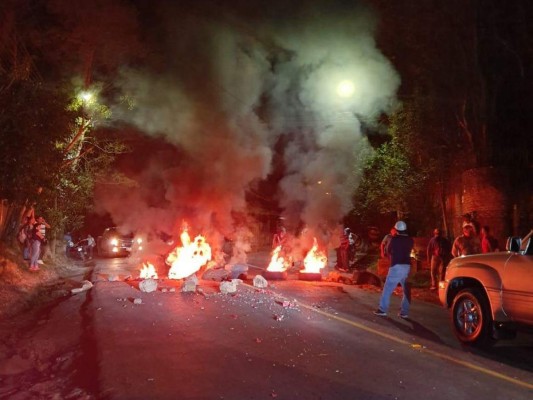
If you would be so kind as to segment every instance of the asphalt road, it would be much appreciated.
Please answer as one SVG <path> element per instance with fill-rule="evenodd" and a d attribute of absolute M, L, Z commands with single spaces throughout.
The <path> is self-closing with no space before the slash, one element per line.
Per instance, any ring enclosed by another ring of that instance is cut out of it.
<path fill-rule="evenodd" d="M 402 320 L 393 313 L 387 319 L 373 315 L 380 294 L 379 290 L 324 282 L 305 282 L 292 275 L 285 281 L 272 281 L 267 289 L 257 289 L 245 282 L 232 294 L 221 294 L 217 282 L 200 280 L 197 293 L 181 293 L 182 281 L 159 279 L 157 291 L 150 293 L 139 292 L 137 280 L 122 280 L 127 275 L 135 276 L 137 265 L 132 259 L 99 259 L 87 264 L 83 275 L 95 283 L 87 292 L 59 299 L 33 320 L 31 340 L 47 348 L 38 360 L 48 360 L 48 367 L 33 379 L 27 375 L 23 383 L 15 375 L 0 382 L 9 385 L 10 390 L 0 391 L 11 399 L 40 398 L 73 398 L 132 399 L 391 399 L 528 399 L 533 397 L 533 338 L 522 334 L 515 342 L 502 342 L 489 352 L 475 352 L 461 347 L 450 333 L 446 311 L 433 304 L 414 301 L 410 320 Z M 391 310 L 399 307 L 399 297 L 394 296 Z M 248 279 L 261 270 L 251 267 Z M 263 267 L 260 256 L 253 260 L 258 267 Z M 142 304 L 134 304 L 134 299 L 142 299 Z"/>

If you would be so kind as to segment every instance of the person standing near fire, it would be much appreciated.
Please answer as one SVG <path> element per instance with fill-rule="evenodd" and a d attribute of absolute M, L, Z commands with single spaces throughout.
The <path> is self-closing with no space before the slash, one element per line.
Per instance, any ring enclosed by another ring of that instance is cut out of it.
<path fill-rule="evenodd" d="M 349 269 L 349 262 L 350 244 L 349 235 L 350 231 L 347 227 L 342 233 L 340 237 L 340 244 L 337 250 L 337 258 L 336 269 L 343 272 L 347 272 Z"/>
<path fill-rule="evenodd" d="M 379 307 L 373 314 L 386 317 L 390 304 L 390 298 L 399 283 L 403 291 L 399 315 L 403 319 L 408 319 L 411 298 L 410 287 L 407 281 L 411 266 L 411 255 L 414 245 L 414 240 L 407 234 L 407 224 L 403 221 L 397 221 L 394 227 L 397 233 L 391 239 L 386 248 L 386 253 L 391 261 L 390 266 L 379 303 Z"/>
<path fill-rule="evenodd" d="M 287 241 L 287 237 L 286 228 L 282 226 L 281 226 L 273 236 L 272 249 L 276 249 L 279 246 L 283 247 L 282 248 L 286 245 Z"/>
<path fill-rule="evenodd" d="M 485 253 L 496 252 L 500 251 L 498 241 L 495 237 L 491 234 L 489 226 L 484 225 L 481 229 L 481 247 L 482 253 Z"/>
<path fill-rule="evenodd" d="M 441 236 L 441 231 L 436 227 L 433 232 L 433 236 L 428 243 L 427 252 L 427 261 L 430 266 L 431 280 L 431 285 L 430 290 L 437 290 L 439 280 L 444 280 L 447 262 L 448 262 L 451 246 L 447 239 Z"/>
<path fill-rule="evenodd" d="M 452 253 L 453 257 L 457 257 L 475 254 L 479 254 L 481 251 L 480 242 L 475 233 L 473 226 L 469 225 L 463 225 L 463 234 L 455 239 L 452 248 Z"/>
<path fill-rule="evenodd" d="M 88 234 L 87 239 L 87 254 L 89 259 L 92 259 L 93 257 L 94 248 L 96 247 L 96 243 L 94 237 L 93 239 L 92 235 Z"/>
<path fill-rule="evenodd" d="M 396 228 L 392 227 L 389 234 L 385 235 L 381 242 L 380 247 L 381 258 L 386 258 L 389 256 L 386 252 L 387 247 L 390 242 L 390 241 L 397 233 Z"/>

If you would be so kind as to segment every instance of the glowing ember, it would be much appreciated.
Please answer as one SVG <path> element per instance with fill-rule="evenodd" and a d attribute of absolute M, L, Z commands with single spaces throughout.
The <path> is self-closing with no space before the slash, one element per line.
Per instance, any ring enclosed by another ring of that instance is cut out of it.
<path fill-rule="evenodd" d="M 144 265 L 143 266 L 140 272 L 140 278 L 143 279 L 153 278 L 154 279 L 158 279 L 158 275 L 155 268 L 151 263 L 147 262 L 142 264 Z"/>
<path fill-rule="evenodd" d="M 191 242 L 190 237 L 186 229 L 180 236 L 182 244 L 182 247 L 176 247 L 168 256 L 165 262 L 171 266 L 168 275 L 168 279 L 181 279 L 189 276 L 196 272 L 211 259 L 211 248 L 203 236 L 199 235 Z"/>
<path fill-rule="evenodd" d="M 304 260 L 304 269 L 299 272 L 304 273 L 319 273 L 321 269 L 325 267 L 327 263 L 327 257 L 322 251 L 318 250 L 317 241 L 315 237 L 313 246 L 306 256 Z"/>
<path fill-rule="evenodd" d="M 280 255 L 281 249 L 282 251 L 282 246 L 280 245 L 275 248 L 272 255 L 270 263 L 267 268 L 267 271 L 276 272 L 283 272 L 287 269 L 288 265 L 287 266 L 284 257 Z"/>

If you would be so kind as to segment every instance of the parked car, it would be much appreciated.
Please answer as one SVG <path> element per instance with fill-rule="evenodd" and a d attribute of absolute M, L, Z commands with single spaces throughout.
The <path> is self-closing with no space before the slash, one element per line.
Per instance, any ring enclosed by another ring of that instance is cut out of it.
<path fill-rule="evenodd" d="M 99 255 L 105 257 L 128 256 L 134 248 L 134 233 L 123 233 L 116 227 L 110 227 L 105 229 L 102 235 L 97 238 L 97 250 Z"/>
<path fill-rule="evenodd" d="M 74 258 L 79 259 L 84 261 L 88 256 L 87 248 L 88 244 L 88 239 L 84 239 L 77 242 L 78 243 L 74 243 L 71 241 L 69 242 L 67 246 L 67 256 Z"/>
<path fill-rule="evenodd" d="M 451 327 L 458 340 L 467 345 L 483 347 L 492 345 L 499 339 L 511 339 L 515 337 L 518 330 L 524 328 L 530 331 L 533 326 L 533 239 L 528 236 L 523 240 L 517 237 L 511 237 L 507 240 L 506 251 L 453 258 L 447 268 L 445 280 L 439 283 L 439 295 L 441 303 L 450 310 Z"/>

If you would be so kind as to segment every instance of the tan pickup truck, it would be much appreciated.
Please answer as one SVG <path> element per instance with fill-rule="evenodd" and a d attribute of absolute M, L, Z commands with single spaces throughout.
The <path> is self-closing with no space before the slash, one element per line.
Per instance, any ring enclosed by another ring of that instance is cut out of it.
<path fill-rule="evenodd" d="M 505 252 L 488 253 L 454 258 L 447 267 L 445 279 L 439 283 L 439 297 L 442 304 L 450 310 L 450 320 L 452 329 L 458 340 L 467 345 L 482 347 L 490 346 L 499 339 L 510 339 L 515 337 L 519 328 L 533 329 L 533 239 L 530 234 L 523 239 L 512 237 L 508 238 Z"/>

